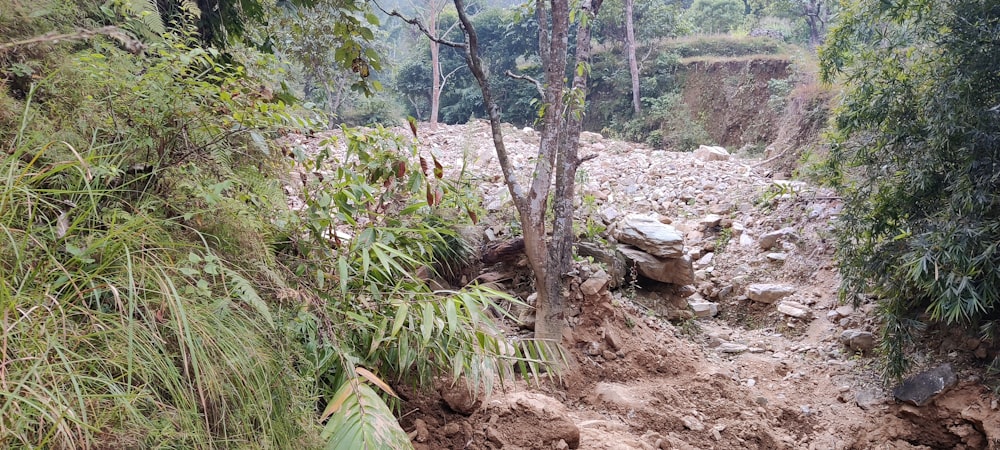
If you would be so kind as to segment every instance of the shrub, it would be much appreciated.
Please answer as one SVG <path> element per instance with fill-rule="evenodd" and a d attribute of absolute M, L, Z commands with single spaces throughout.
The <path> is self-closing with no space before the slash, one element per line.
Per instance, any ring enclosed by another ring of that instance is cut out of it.
<path fill-rule="evenodd" d="M 879 1 L 862 1 L 843 11 L 842 21 L 834 30 L 821 54 L 825 78 L 844 75 L 847 88 L 842 106 L 836 110 L 830 164 L 848 201 L 838 229 L 838 257 L 844 279 L 843 293 L 849 297 L 872 293 L 878 300 L 883 337 L 881 347 L 888 359 L 887 373 L 900 376 L 908 369 L 907 346 L 926 322 L 960 327 L 985 339 L 994 339 L 1000 320 L 1000 182 L 997 169 L 1000 145 L 1000 44 L 995 36 L 1000 23 L 1000 4 L 985 0 L 931 1 L 901 3 L 890 9 Z"/>

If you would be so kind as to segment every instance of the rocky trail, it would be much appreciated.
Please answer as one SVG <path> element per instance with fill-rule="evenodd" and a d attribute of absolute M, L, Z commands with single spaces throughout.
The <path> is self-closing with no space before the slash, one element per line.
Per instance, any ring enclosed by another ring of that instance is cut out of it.
<path fill-rule="evenodd" d="M 583 234 L 604 234 L 632 245 L 639 273 L 618 286 L 608 268 L 582 258 L 572 289 L 567 332 L 563 334 L 570 364 L 558 383 L 509 382 L 486 397 L 472 399 L 463 388 L 442 386 L 436 393 L 405 393 L 402 423 L 418 449 L 865 449 L 1000 448 L 1000 412 L 996 401 L 971 373 L 958 369 L 938 377 L 954 387 L 920 405 L 896 401 L 877 376 L 872 351 L 877 339 L 870 316 L 875 305 L 863 303 L 858 309 L 838 303 L 831 225 L 842 205 L 835 193 L 798 182 L 758 161 L 706 148 L 694 153 L 667 152 L 583 133 L 580 155 L 597 154 L 578 174 L 578 220 Z M 489 216 L 480 225 L 485 241 L 510 238 L 514 212 L 501 176 L 486 124 L 474 123 L 420 130 L 420 151 L 432 151 L 445 167 L 445 177 L 457 177 L 463 166 L 478 186 Z M 504 126 L 505 138 L 514 163 L 526 175 L 538 142 L 538 133 Z M 643 263 L 649 243 L 635 243 L 629 236 L 667 223 L 674 231 L 676 242 L 658 243 L 674 249 Z M 935 351 L 976 358 L 979 343 L 945 338 Z M 314 147 L 320 138 L 297 137 L 292 142 Z M 507 285 L 510 291 L 527 298 L 526 285 Z"/>

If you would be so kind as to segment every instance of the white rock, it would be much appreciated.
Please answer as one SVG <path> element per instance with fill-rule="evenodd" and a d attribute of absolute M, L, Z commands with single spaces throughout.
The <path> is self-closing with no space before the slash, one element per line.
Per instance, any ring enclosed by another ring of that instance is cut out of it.
<path fill-rule="evenodd" d="M 696 317 L 715 317 L 718 313 L 718 304 L 713 302 L 708 302 L 704 301 L 696 302 L 689 301 L 689 305 L 693 311 Z"/>
<path fill-rule="evenodd" d="M 728 353 L 732 354 L 741 353 L 747 351 L 748 347 L 745 345 L 726 342 L 721 344 L 717 347 L 717 351 L 724 353 Z"/>
<path fill-rule="evenodd" d="M 700 147 L 693 152 L 695 157 L 705 161 L 725 161 L 729 159 L 730 155 L 726 149 L 722 147 L 701 145 Z"/>
<path fill-rule="evenodd" d="M 748 285 L 746 296 L 751 299 L 758 302 L 771 304 L 795 292 L 795 287 L 788 285 L 764 283 Z"/>
<path fill-rule="evenodd" d="M 777 310 L 782 313 L 789 316 L 802 319 L 809 317 L 810 311 L 808 307 L 799 303 L 787 300 L 783 300 L 777 306 Z"/>

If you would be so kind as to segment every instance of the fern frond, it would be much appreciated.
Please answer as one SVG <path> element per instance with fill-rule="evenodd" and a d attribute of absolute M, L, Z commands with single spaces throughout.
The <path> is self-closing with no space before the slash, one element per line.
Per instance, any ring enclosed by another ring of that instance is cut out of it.
<path fill-rule="evenodd" d="M 157 5 L 156 0 L 122 0 L 121 5 L 123 13 L 128 16 L 136 19 L 143 25 L 140 27 L 132 30 L 147 37 L 157 38 L 166 32 L 166 28 Z"/>
<path fill-rule="evenodd" d="M 275 327 L 274 321 L 266 302 L 261 298 L 252 284 L 244 277 L 234 270 L 227 268 L 223 268 L 223 272 L 225 276 L 233 297 L 237 298 L 249 305 L 259 314 L 263 317 L 268 324 L 273 328 Z"/>

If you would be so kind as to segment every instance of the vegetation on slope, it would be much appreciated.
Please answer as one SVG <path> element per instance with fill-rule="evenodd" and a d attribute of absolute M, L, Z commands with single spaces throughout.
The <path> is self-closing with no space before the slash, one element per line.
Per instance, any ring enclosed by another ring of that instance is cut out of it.
<path fill-rule="evenodd" d="M 888 359 L 887 372 L 892 375 L 903 375 L 909 367 L 908 349 L 926 323 L 960 327 L 983 339 L 995 341 L 1000 323 L 1000 177 L 1000 42 L 1000 3 L 979 0 L 880 2 L 863 0 L 847 9 L 822 53 L 826 78 L 842 76 L 847 89 L 835 116 L 831 168 L 847 197 L 837 245 L 846 295 L 873 294 L 878 300 L 882 331 L 882 348 Z"/>
<path fill-rule="evenodd" d="M 149 18 L 155 8 L 137 9 L 42 2 L 29 8 L 18 3 L 10 21 L 0 22 L 4 36 L 23 41 L 49 32 L 119 23 L 123 39 L 83 33 L 81 40 L 10 46 L 0 56 L 4 90 L 0 98 L 3 184 L 0 199 L 0 446 L 73 448 L 106 447 L 381 447 L 409 445 L 382 398 L 392 398 L 388 382 L 426 385 L 435 375 L 465 376 L 474 389 L 488 389 L 516 363 L 536 366 L 541 352 L 530 343 L 508 344 L 493 322 L 496 301 L 512 299 L 482 286 L 435 293 L 418 273 L 442 271 L 463 255 L 463 247 L 451 227 L 474 213 L 443 220 L 442 208 L 468 208 L 462 184 L 448 184 L 419 164 L 417 142 L 377 130 L 363 133 L 344 130 L 347 155 L 280 151 L 268 142 L 289 129 L 315 124 L 313 113 L 289 106 L 247 74 L 247 63 L 264 56 L 234 43 L 225 52 L 204 43 L 206 38 L 193 26 L 200 12 L 189 2 L 179 2 L 188 15 L 170 16 L 172 23 Z M 302 173 L 303 210 L 289 210 L 280 180 L 294 171 Z"/>

